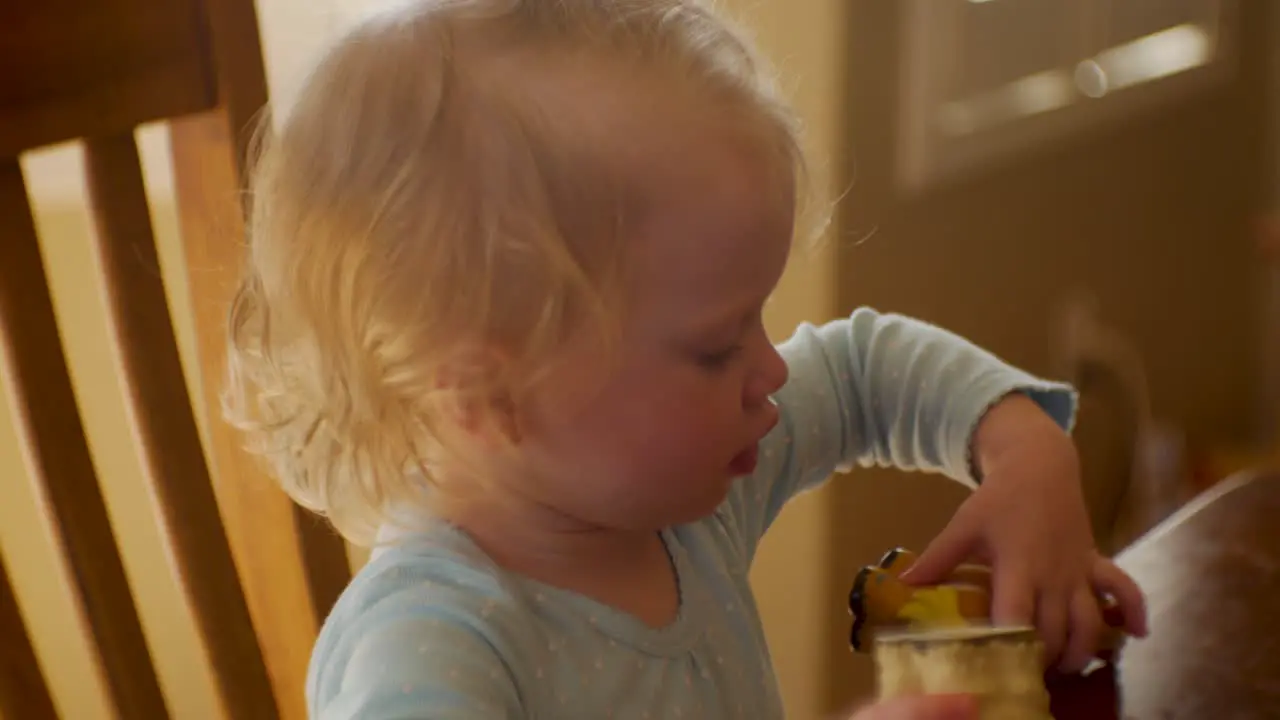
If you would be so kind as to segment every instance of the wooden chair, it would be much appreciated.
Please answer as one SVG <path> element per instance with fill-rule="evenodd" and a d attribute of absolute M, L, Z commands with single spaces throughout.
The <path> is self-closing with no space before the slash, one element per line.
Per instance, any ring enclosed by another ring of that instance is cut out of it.
<path fill-rule="evenodd" d="M 240 452 L 237 438 L 218 417 L 225 309 L 242 251 L 240 191 L 250 124 L 267 97 L 253 0 L 69 0 L 55 3 L 0 2 L 0 361 L 29 471 L 64 554 L 113 710 L 121 719 L 169 717 L 99 487 L 64 357 L 19 156 L 25 152 L 60 142 L 80 141 L 85 151 L 88 188 L 118 367 L 128 397 L 136 445 L 153 490 L 155 512 L 167 539 L 177 581 L 198 627 L 225 714 L 235 718 L 305 717 L 301 688 L 305 659 L 319 622 L 348 578 L 345 547 L 336 535 L 277 494 L 263 499 L 259 469 Z M 198 420 L 183 373 L 158 263 L 134 131 L 140 124 L 168 122 L 188 279 L 193 298 L 209 448 L 202 446 Z M 57 716 L 8 580 L 0 570 L 0 716 L 35 720 Z"/>

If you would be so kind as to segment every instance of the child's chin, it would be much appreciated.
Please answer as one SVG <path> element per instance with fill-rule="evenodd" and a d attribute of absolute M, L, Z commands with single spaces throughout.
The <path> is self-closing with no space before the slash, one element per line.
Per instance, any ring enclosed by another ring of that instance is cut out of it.
<path fill-rule="evenodd" d="M 733 479 L 724 482 L 724 486 L 707 492 L 703 497 L 689 498 L 687 503 L 673 509 L 673 518 L 669 525 L 675 525 L 688 524 L 700 521 L 712 515 L 726 499 Z"/>

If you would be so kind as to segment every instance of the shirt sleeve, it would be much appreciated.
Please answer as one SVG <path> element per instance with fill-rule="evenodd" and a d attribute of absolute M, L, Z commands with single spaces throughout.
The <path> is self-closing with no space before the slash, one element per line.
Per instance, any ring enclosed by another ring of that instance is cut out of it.
<path fill-rule="evenodd" d="M 779 349 L 790 370 L 788 382 L 774 397 L 780 411 L 780 424 L 762 441 L 758 470 L 735 486 L 723 509 L 730 515 L 726 519 L 749 564 L 757 542 L 792 496 L 823 481 L 837 471 L 859 466 L 887 466 L 942 474 L 971 484 L 970 443 L 977 424 L 989 407 L 1012 392 L 1025 392 L 1065 430 L 1071 431 L 1076 411 L 1076 393 L 1070 386 L 1041 379 L 1014 367 L 959 336 L 922 321 L 862 308 L 847 318 L 819 326 L 804 324 Z"/>
<path fill-rule="evenodd" d="M 447 608 L 413 608 L 388 613 L 371 611 L 349 635 L 357 639 L 340 673 L 339 687 L 312 713 L 317 720 L 515 720 L 525 718 L 515 680 L 493 646 L 473 627 L 451 615 Z"/>

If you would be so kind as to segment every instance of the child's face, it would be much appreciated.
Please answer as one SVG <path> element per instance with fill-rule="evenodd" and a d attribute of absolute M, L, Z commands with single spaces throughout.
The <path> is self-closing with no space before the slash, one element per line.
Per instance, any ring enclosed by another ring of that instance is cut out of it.
<path fill-rule="evenodd" d="M 640 221 L 626 239 L 628 289 L 616 361 L 586 337 L 569 351 L 558 373 L 539 391 L 522 419 L 524 457 L 536 468 L 532 487 L 522 487 L 538 502 L 579 521 L 610 528 L 652 529 L 702 518 L 721 504 L 734 478 L 752 471 L 755 445 L 778 421 L 770 396 L 786 381 L 787 370 L 762 327 L 762 307 L 780 278 L 790 249 L 794 209 L 791 173 L 722 118 L 720 123 L 670 123 L 681 131 L 631 146 L 642 204 Z"/>

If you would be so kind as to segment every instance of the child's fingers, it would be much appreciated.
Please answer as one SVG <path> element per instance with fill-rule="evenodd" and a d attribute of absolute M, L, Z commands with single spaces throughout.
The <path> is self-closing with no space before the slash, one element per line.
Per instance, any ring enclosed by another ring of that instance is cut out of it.
<path fill-rule="evenodd" d="M 1069 606 L 1059 594 L 1041 593 L 1036 600 L 1036 629 L 1045 647 L 1046 666 L 1062 656 L 1068 633 Z"/>
<path fill-rule="evenodd" d="M 988 593 L 991 591 L 991 568 L 986 565 L 975 563 L 961 563 L 953 569 L 949 575 L 941 582 L 948 584 L 958 584 L 974 586 Z M 919 556 L 912 551 L 902 548 L 897 548 L 885 557 L 881 567 L 894 575 L 901 576 L 917 562 Z"/>
<path fill-rule="evenodd" d="M 990 593 L 992 589 L 992 575 L 990 567 L 976 564 L 965 563 L 957 566 L 947 579 L 947 583 L 956 584 L 970 585 Z"/>
<path fill-rule="evenodd" d="M 1098 602 L 1101 609 L 1102 617 L 1104 623 L 1108 628 L 1117 629 L 1124 629 L 1126 622 L 1123 609 L 1112 596 L 1106 594 L 1096 593 L 1098 596 Z"/>
<path fill-rule="evenodd" d="M 1081 587 L 1076 590 L 1071 599 L 1069 609 L 1070 624 L 1068 641 L 1059 666 L 1062 671 L 1069 673 L 1077 673 L 1084 669 L 1095 657 L 1103 628 L 1103 624 L 1097 599 L 1089 587 Z"/>
<path fill-rule="evenodd" d="M 1145 598 L 1140 588 L 1130 576 L 1112 562 L 1104 558 L 1098 558 L 1092 570 L 1092 583 L 1096 591 L 1113 596 L 1123 614 L 1125 631 L 1137 637 L 1145 637 L 1149 631 L 1147 618 Z"/>
<path fill-rule="evenodd" d="M 991 618 L 995 625 L 1034 625 L 1036 605 L 1035 591 L 1028 574 L 1023 568 L 1010 566 L 996 570 L 992 578 L 992 597 Z"/>
<path fill-rule="evenodd" d="M 941 532 L 926 548 L 909 568 L 900 576 L 903 581 L 913 585 L 935 584 L 944 581 L 959 564 L 968 558 L 977 539 L 977 535 L 965 523 L 965 518 L 958 512 Z"/>
<path fill-rule="evenodd" d="M 849 720 L 978 720 L 977 704 L 971 696 L 955 694 L 939 695 L 904 696 L 866 706 L 854 714 Z"/>

